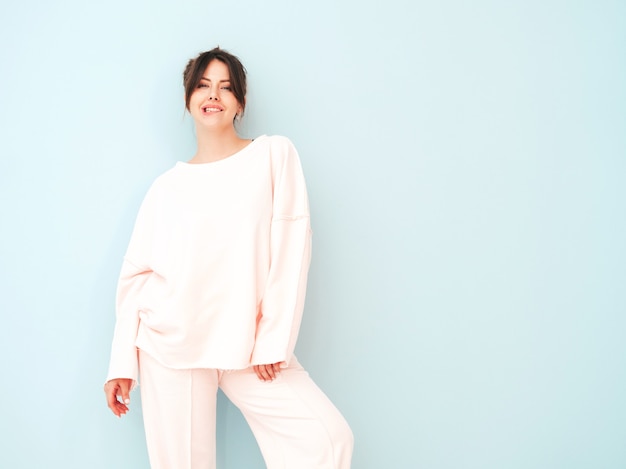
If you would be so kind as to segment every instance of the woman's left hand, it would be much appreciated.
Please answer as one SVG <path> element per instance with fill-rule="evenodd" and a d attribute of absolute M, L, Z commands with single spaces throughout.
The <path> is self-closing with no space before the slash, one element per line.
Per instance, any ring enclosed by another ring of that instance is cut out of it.
<path fill-rule="evenodd" d="M 280 362 L 277 363 L 264 365 L 254 365 L 253 368 L 259 379 L 263 381 L 273 381 L 277 377 L 281 370 L 280 366 Z"/>

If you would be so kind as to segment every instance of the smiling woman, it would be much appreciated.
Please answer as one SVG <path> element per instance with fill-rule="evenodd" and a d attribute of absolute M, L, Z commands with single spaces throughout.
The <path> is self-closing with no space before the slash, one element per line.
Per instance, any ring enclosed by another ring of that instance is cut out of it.
<path fill-rule="evenodd" d="M 255 435 L 268 468 L 349 468 L 354 438 L 344 418 L 312 380 L 293 355 L 303 310 L 311 244 L 308 198 L 299 158 L 293 144 L 285 137 L 264 135 L 252 140 L 239 137 L 233 123 L 245 110 L 246 72 L 238 58 L 217 47 L 191 60 L 184 71 L 185 104 L 196 126 L 197 152 L 188 162 L 179 162 L 153 183 L 141 206 L 120 275 L 117 298 L 117 318 L 105 391 L 109 407 L 118 418 L 128 412 L 131 388 L 140 379 L 145 431 L 152 468 L 215 468 L 216 393 L 219 388 L 239 407 Z"/>

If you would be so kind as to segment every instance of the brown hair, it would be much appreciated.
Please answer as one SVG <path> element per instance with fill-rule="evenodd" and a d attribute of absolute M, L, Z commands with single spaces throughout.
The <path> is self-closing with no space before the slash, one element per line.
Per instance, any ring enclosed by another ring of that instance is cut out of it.
<path fill-rule="evenodd" d="M 241 114 L 242 116 L 245 109 L 246 99 L 246 71 L 239 58 L 218 47 L 200 54 L 195 59 L 190 59 L 183 73 L 183 82 L 185 94 L 185 99 L 186 109 L 189 110 L 191 96 L 197 87 L 207 67 L 212 60 L 218 60 L 226 65 L 229 71 L 231 88 L 234 95 L 242 109 Z"/>

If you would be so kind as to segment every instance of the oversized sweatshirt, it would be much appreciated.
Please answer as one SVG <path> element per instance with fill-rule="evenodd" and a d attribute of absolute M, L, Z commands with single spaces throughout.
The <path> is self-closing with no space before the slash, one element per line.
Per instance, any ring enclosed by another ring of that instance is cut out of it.
<path fill-rule="evenodd" d="M 261 136 L 237 153 L 225 159 L 205 164 L 179 163 L 156 179 L 148 191 L 140 208 L 119 277 L 116 305 L 116 320 L 108 378 L 129 378 L 136 381 L 138 375 L 137 348 L 142 349 L 165 366 L 173 368 L 193 368 L 242 369 L 256 364 L 288 363 L 294 348 L 302 316 L 310 256 L 311 238 L 308 199 L 299 157 L 293 145 L 287 138 L 279 136 Z"/>

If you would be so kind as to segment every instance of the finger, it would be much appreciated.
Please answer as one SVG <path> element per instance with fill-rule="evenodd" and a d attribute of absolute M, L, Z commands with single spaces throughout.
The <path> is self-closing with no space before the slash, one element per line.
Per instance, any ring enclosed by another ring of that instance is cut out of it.
<path fill-rule="evenodd" d="M 268 381 L 272 381 L 274 380 L 276 376 L 274 372 L 273 368 L 271 364 L 266 364 L 265 366 L 264 364 L 265 373 Z"/>
<path fill-rule="evenodd" d="M 130 385 L 128 381 L 125 380 L 120 383 L 120 387 L 121 397 L 123 403 L 128 406 L 130 403 Z"/>
<path fill-rule="evenodd" d="M 280 366 L 280 363 L 276 363 L 272 365 L 272 367 L 276 375 L 278 375 L 282 370 Z"/>
<path fill-rule="evenodd" d="M 264 378 L 261 372 L 260 366 L 258 365 L 254 365 L 253 368 L 257 376 L 260 380 L 264 381 Z"/>
<path fill-rule="evenodd" d="M 268 381 L 271 380 L 271 376 L 269 374 L 267 370 L 267 366 L 265 365 L 260 365 L 260 370 L 264 381 Z"/>
<path fill-rule="evenodd" d="M 259 378 L 263 381 L 267 381 L 272 379 L 271 378 L 266 369 L 266 365 L 258 365 L 258 369 L 257 374 Z"/>
<path fill-rule="evenodd" d="M 116 408 L 120 413 L 125 414 L 129 411 L 129 407 L 123 402 L 122 401 L 122 397 L 118 395 L 115 405 Z"/>
<path fill-rule="evenodd" d="M 124 404 L 120 402 L 117 402 L 114 409 L 112 409 L 114 414 L 119 418 L 120 418 L 128 412 L 128 407 Z"/>
<path fill-rule="evenodd" d="M 108 382 L 105 386 L 105 393 L 108 407 L 113 411 L 116 406 L 117 400 L 118 386 L 113 383 Z"/>

